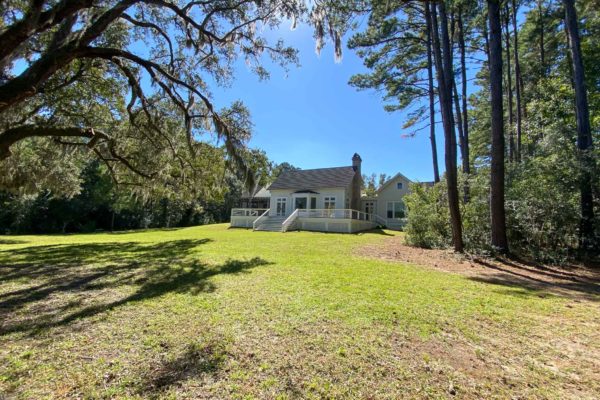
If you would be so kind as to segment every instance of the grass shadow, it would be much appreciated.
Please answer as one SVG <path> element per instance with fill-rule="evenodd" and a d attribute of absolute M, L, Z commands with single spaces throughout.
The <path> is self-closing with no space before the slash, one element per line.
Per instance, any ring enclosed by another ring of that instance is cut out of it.
<path fill-rule="evenodd" d="M 600 301 L 600 281 L 576 275 L 570 272 L 543 266 L 538 267 L 534 265 L 517 263 L 502 259 L 498 264 L 475 258 L 474 262 L 486 268 L 498 272 L 493 274 L 469 277 L 468 279 L 478 282 L 523 289 L 519 291 L 510 290 L 504 292 L 522 297 L 527 296 L 546 297 L 546 295 L 558 295 L 564 297 L 594 301 Z M 506 268 L 501 266 L 506 264 Z"/>
<path fill-rule="evenodd" d="M 384 229 L 380 228 L 376 228 L 374 229 L 369 230 L 365 231 L 355 233 L 357 234 L 373 234 L 392 237 L 396 236 L 385 231 Z"/>
<path fill-rule="evenodd" d="M 215 287 L 209 278 L 221 274 L 238 274 L 260 265 L 268 265 L 267 261 L 257 257 L 249 260 L 229 260 L 217 265 L 205 263 L 189 255 L 201 245 L 208 243 L 209 239 L 180 240 L 154 244 L 132 243 L 101 243 L 40 246 L 1 252 L 0 279 L 0 336 L 15 332 L 21 332 L 33 335 L 50 328 L 69 325 L 73 322 L 89 318 L 124 305 L 162 296 L 168 293 L 184 293 L 195 294 L 214 291 Z M 8 290 L 1 290 L 6 286 Z"/>
<path fill-rule="evenodd" d="M 25 244 L 30 242 L 24 240 L 8 239 L 0 239 L 0 245 L 8 245 L 21 244 Z"/>
<path fill-rule="evenodd" d="M 151 369 L 148 369 L 138 391 L 144 398 L 151 398 L 158 397 L 170 388 L 190 379 L 200 379 L 206 376 L 215 375 L 223 365 L 227 358 L 227 354 L 224 340 L 199 343 L 193 342 L 188 344 L 180 354 L 173 358 L 164 360 L 157 366 Z"/>
<path fill-rule="evenodd" d="M 169 228 L 157 228 L 135 229 L 131 229 L 115 231 L 109 231 L 97 232 L 100 233 L 112 235 L 133 234 L 137 233 L 141 233 L 160 232 L 164 231 L 166 232 L 177 231 L 187 228 L 185 227 L 173 227 Z"/>

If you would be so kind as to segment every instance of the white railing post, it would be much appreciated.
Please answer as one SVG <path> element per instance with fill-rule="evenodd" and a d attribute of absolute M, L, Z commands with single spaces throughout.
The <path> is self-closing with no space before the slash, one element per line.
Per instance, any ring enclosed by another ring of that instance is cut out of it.
<path fill-rule="evenodd" d="M 231 211 L 231 216 L 246 217 L 254 216 L 258 216 L 263 213 L 266 209 L 250 208 L 232 208 Z"/>
<path fill-rule="evenodd" d="M 295 220 L 298 216 L 299 212 L 300 209 L 295 209 L 295 210 L 282 224 L 282 232 L 286 232 L 288 228 Z"/>
<path fill-rule="evenodd" d="M 308 218 L 320 218 L 343 219 L 351 219 L 363 221 L 374 221 L 383 220 L 375 214 L 362 212 L 361 210 L 348 209 L 298 209 L 290 216 Z M 294 220 L 288 218 L 291 222 Z"/>
<path fill-rule="evenodd" d="M 256 219 L 253 222 L 253 230 L 256 230 L 257 222 L 263 218 L 263 217 L 269 213 L 270 209 L 268 209 Z"/>

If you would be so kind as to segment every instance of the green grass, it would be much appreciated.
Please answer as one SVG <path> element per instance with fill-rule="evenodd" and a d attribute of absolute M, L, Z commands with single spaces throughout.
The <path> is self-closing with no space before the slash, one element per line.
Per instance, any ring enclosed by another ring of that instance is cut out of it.
<path fill-rule="evenodd" d="M 382 232 L 352 235 L 293 232 L 284 234 L 227 228 L 225 224 L 191 228 L 110 234 L 1 237 L 0 242 L 0 398 L 116 398 L 392 398 L 592 398 L 599 393 L 600 316 L 598 296 L 559 296 L 517 286 L 498 285 L 419 267 L 359 256 L 357 249 L 398 233 Z"/>

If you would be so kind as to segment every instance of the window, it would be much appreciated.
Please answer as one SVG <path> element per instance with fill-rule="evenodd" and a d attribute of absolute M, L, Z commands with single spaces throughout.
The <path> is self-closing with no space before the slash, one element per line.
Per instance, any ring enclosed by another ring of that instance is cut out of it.
<path fill-rule="evenodd" d="M 403 202 L 388 202 L 387 205 L 387 218 L 390 219 L 400 219 L 405 217 L 404 205 Z"/>
<path fill-rule="evenodd" d="M 295 200 L 295 208 L 298 209 L 306 209 L 307 207 L 307 198 L 305 197 L 296 197 Z"/>
<path fill-rule="evenodd" d="M 397 185 L 397 189 L 399 190 L 403 189 L 403 184 L 402 182 L 398 182 Z"/>
<path fill-rule="evenodd" d="M 335 209 L 335 205 L 336 199 L 335 197 L 324 197 L 324 209 Z"/>
<path fill-rule="evenodd" d="M 311 197 L 310 202 L 310 208 L 312 209 L 316 209 L 317 200 L 316 197 Z"/>

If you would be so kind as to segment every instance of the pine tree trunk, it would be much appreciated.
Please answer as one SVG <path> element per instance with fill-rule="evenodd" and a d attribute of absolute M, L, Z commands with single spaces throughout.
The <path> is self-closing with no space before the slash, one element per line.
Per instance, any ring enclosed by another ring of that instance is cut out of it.
<path fill-rule="evenodd" d="M 455 79 L 453 76 L 452 81 L 452 96 L 455 109 L 455 119 L 454 123 L 455 123 L 458 134 L 459 142 L 459 146 L 461 150 L 461 157 L 463 160 L 465 159 L 464 154 L 464 142 L 463 127 L 462 114 L 461 109 L 460 100 Z M 463 173 L 464 171 L 464 161 L 463 163 Z"/>
<path fill-rule="evenodd" d="M 455 113 L 456 119 L 455 124 L 457 127 L 459 139 L 459 146 L 461 150 L 461 158 L 462 170 L 465 175 L 469 173 L 468 154 L 467 145 L 465 141 L 464 131 L 464 127 L 462 119 L 462 115 L 459 96 L 455 80 L 453 78 L 453 97 L 455 108 Z M 468 182 L 465 180 L 463 188 L 463 199 L 465 203 L 469 201 L 469 189 Z"/>
<path fill-rule="evenodd" d="M 434 182 L 437 183 L 440 181 L 437 152 L 437 145 L 435 135 L 435 96 L 433 80 L 433 70 L 432 49 L 430 3 L 426 0 L 425 5 L 426 31 L 427 37 L 427 59 L 428 81 L 429 110 L 430 126 L 430 138 L 433 164 Z"/>
<path fill-rule="evenodd" d="M 518 45 L 518 36 L 517 17 L 516 19 L 517 11 L 516 0 L 512 0 L 512 20 L 514 41 L 513 48 L 514 53 L 515 75 L 516 103 L 516 160 L 520 162 L 522 153 L 521 149 L 522 147 L 522 126 L 523 110 L 522 97 L 523 81 L 520 68 Z"/>
<path fill-rule="evenodd" d="M 593 223 L 594 219 L 592 183 L 592 173 L 594 166 L 592 155 L 592 139 L 588 103 L 580 41 L 578 22 L 574 0 L 563 0 L 565 11 L 565 22 L 569 39 L 569 43 L 573 69 L 573 80 L 575 91 L 575 107 L 577 126 L 577 145 L 581 170 L 580 177 L 580 189 L 581 197 L 580 201 L 581 213 L 579 245 L 582 252 L 589 252 L 595 248 L 594 227 Z"/>
<path fill-rule="evenodd" d="M 436 64 L 436 69 L 438 81 L 438 88 L 445 140 L 445 159 L 448 200 L 453 243 L 455 251 L 462 252 L 464 247 L 462 237 L 462 227 L 459 202 L 456 163 L 457 159 L 456 140 L 452 107 L 452 56 L 448 31 L 448 21 L 444 1 L 437 4 L 440 14 L 441 38 L 438 26 L 436 4 L 432 5 L 431 12 L 433 47 L 433 52 Z"/>
<path fill-rule="evenodd" d="M 509 12 L 508 3 L 505 3 L 504 28 L 505 26 L 505 45 L 506 63 L 507 85 L 506 89 L 508 100 L 508 113 L 509 119 L 508 123 L 509 141 L 509 159 L 511 162 L 515 161 L 515 148 L 514 129 L 513 103 L 512 80 L 511 62 L 510 43 L 510 38 L 509 23 L 510 17 Z"/>
<path fill-rule="evenodd" d="M 470 189 L 468 176 L 471 172 L 470 167 L 469 131 L 467 104 L 467 85 L 466 62 L 466 54 L 464 34 L 464 26 L 462 18 L 462 9 L 459 7 L 457 20 L 458 28 L 458 43 L 460 59 L 461 78 L 462 118 L 461 152 L 462 160 L 462 168 L 465 175 L 463 186 L 463 192 L 464 202 L 467 203 L 470 197 Z M 458 97 L 458 93 L 456 93 L 456 97 Z"/>
<path fill-rule="evenodd" d="M 539 17 L 540 41 L 539 45 L 540 47 L 540 65 L 542 72 L 543 77 L 546 75 L 545 56 L 545 45 L 544 30 L 545 28 L 544 23 L 544 19 L 543 0 L 538 0 L 537 4 Z"/>
<path fill-rule="evenodd" d="M 459 33 L 459 46 L 461 70 L 462 88 L 462 111 L 463 115 L 462 119 L 463 123 L 463 133 L 464 145 L 463 156 L 466 162 L 463 162 L 463 171 L 468 174 L 470 174 L 470 160 L 469 137 L 469 132 L 467 94 L 467 84 L 466 61 L 466 55 L 464 33 L 464 28 L 461 11 L 459 9 L 458 21 Z"/>
<path fill-rule="evenodd" d="M 486 55 L 488 58 L 489 59 L 490 46 L 489 41 L 489 34 L 488 29 L 487 22 L 484 18 L 483 23 L 482 32 L 484 40 L 484 43 Z"/>
<path fill-rule="evenodd" d="M 505 148 L 503 126 L 502 72 L 502 36 L 500 14 L 500 0 L 487 0 L 488 9 L 490 53 L 489 57 L 491 104 L 491 197 L 490 201 L 491 221 L 491 244 L 498 251 L 502 253 L 508 253 L 508 244 L 506 230 L 504 195 L 504 156 Z"/>

